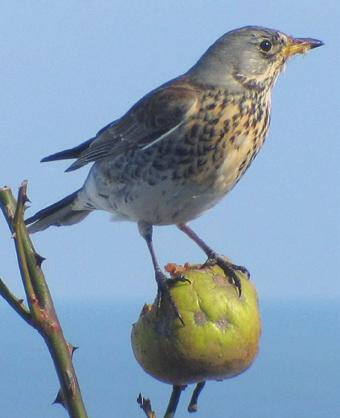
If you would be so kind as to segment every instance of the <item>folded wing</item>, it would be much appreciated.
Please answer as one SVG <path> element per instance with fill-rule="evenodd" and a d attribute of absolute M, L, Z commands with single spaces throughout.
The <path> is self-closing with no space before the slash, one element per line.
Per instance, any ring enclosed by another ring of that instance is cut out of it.
<path fill-rule="evenodd" d="M 55 160 L 76 158 L 76 161 L 65 171 L 72 171 L 77 169 L 88 163 L 97 161 L 111 156 L 115 156 L 128 150 L 137 148 L 146 150 L 172 133 L 188 120 L 195 111 L 198 103 L 198 91 L 189 84 L 176 82 L 160 88 L 148 94 L 138 102 L 120 119 L 108 125 L 98 132 L 97 136 L 76 147 L 54 154 L 43 159 L 42 161 L 51 161 Z"/>

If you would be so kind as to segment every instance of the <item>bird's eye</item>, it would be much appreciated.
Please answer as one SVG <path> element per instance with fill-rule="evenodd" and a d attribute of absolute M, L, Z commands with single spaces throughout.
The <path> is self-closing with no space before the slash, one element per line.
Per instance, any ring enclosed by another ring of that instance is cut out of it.
<path fill-rule="evenodd" d="M 263 40 L 260 45 L 260 47 L 263 51 L 268 52 L 270 51 L 272 47 L 272 43 L 268 40 Z"/>

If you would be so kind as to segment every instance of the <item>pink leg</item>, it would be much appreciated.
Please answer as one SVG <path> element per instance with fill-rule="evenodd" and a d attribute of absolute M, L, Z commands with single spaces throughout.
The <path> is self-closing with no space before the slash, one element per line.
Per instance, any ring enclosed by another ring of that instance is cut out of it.
<path fill-rule="evenodd" d="M 240 271 L 244 273 L 249 277 L 249 273 L 246 268 L 242 266 L 236 265 L 225 260 L 222 256 L 218 254 L 201 239 L 190 227 L 185 224 L 178 224 L 177 227 L 183 232 L 191 239 L 204 251 L 208 258 L 208 262 L 210 263 L 219 265 L 231 279 L 234 284 L 238 290 L 240 297 L 241 295 L 241 284 L 240 280 L 235 271 Z"/>

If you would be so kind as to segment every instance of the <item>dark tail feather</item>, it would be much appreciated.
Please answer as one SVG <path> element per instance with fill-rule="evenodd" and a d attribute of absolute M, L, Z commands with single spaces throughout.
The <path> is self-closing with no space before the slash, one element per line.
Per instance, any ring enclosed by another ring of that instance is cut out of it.
<path fill-rule="evenodd" d="M 83 209 L 81 203 L 77 203 L 79 190 L 78 190 L 65 198 L 39 211 L 31 217 L 25 220 L 26 225 L 29 225 L 28 230 L 31 234 L 45 229 L 52 225 L 56 226 L 76 224 L 85 218 L 92 210 L 90 209 Z"/>
<path fill-rule="evenodd" d="M 94 140 L 96 138 L 90 138 L 90 139 L 75 147 L 55 153 L 43 158 L 40 162 L 48 162 L 52 161 L 70 159 L 74 159 L 78 158 L 83 151 L 87 149 Z"/>

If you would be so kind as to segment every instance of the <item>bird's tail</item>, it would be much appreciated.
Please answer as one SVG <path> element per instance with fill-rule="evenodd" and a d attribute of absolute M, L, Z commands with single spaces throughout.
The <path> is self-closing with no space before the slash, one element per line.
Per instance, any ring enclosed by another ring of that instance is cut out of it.
<path fill-rule="evenodd" d="M 77 223 L 84 219 L 92 210 L 88 208 L 80 201 L 79 196 L 80 189 L 70 195 L 55 203 L 39 211 L 31 217 L 25 220 L 25 222 L 28 226 L 28 232 L 33 233 L 44 230 L 50 226 L 55 225 L 53 226 L 69 225 Z"/>

